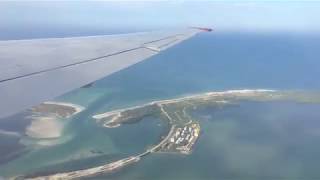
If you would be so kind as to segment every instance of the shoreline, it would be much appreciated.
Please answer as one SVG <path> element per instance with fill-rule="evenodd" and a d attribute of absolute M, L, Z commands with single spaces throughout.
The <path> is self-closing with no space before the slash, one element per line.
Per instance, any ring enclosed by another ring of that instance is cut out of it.
<path fill-rule="evenodd" d="M 32 112 L 34 114 L 29 117 L 32 119 L 30 124 L 26 127 L 25 132 L 26 135 L 31 138 L 38 139 L 48 139 L 57 138 L 61 137 L 65 124 L 61 119 L 69 118 L 80 112 L 84 110 L 85 108 L 79 105 L 71 103 L 61 102 L 49 101 L 47 101 L 35 107 L 33 107 Z M 42 112 L 41 110 L 38 112 L 34 109 L 45 106 L 47 105 L 51 105 L 58 106 L 58 108 L 65 109 L 64 107 L 72 108 L 74 110 L 67 115 L 58 114 L 60 113 L 57 111 L 50 112 L 50 108 L 48 113 L 47 111 Z"/>
<path fill-rule="evenodd" d="M 268 89 L 241 89 L 239 90 L 235 90 L 219 91 L 215 91 L 197 94 L 181 97 L 170 99 L 152 101 L 143 105 L 136 106 L 114 110 L 99 114 L 93 115 L 92 118 L 99 120 L 110 117 L 111 116 L 115 116 L 108 122 L 114 122 L 120 115 L 121 117 L 121 112 L 123 112 L 129 110 L 133 110 L 138 108 L 142 108 L 147 106 L 156 104 L 159 105 L 175 103 L 187 100 L 191 100 L 193 99 L 211 97 L 229 95 L 234 95 L 238 96 L 247 95 L 254 95 L 257 93 L 277 92 L 276 90 Z"/>
<path fill-rule="evenodd" d="M 84 110 L 86 108 L 84 107 L 83 106 L 71 103 L 64 102 L 50 101 L 46 101 L 44 102 L 43 103 L 43 104 L 52 105 L 57 105 L 71 107 L 75 109 L 75 113 L 71 114 L 74 115 Z"/>
<path fill-rule="evenodd" d="M 112 173 L 134 162 L 138 162 L 141 158 L 153 153 L 175 153 L 187 155 L 191 153 L 201 133 L 201 128 L 199 122 L 187 114 L 188 110 L 201 106 L 226 104 L 226 102 L 243 100 L 266 101 L 288 100 L 301 101 L 305 101 L 306 96 L 298 96 L 303 94 L 298 94 L 284 91 L 280 91 L 265 89 L 255 89 L 251 90 L 246 89 L 242 90 L 232 90 L 216 92 L 210 92 L 172 99 L 153 101 L 143 105 L 120 109 L 119 109 L 95 115 L 91 117 L 103 122 L 103 126 L 109 128 L 114 128 L 131 121 L 136 121 L 137 119 L 141 119 L 147 115 L 159 115 L 161 119 L 169 122 L 169 132 L 155 144 L 138 155 L 132 155 L 126 158 L 111 162 L 103 165 L 85 169 L 36 177 L 32 176 L 33 179 L 41 179 L 45 178 L 52 179 L 63 177 L 69 179 L 93 176 L 102 173 Z M 111 117 L 111 119 L 102 120 L 102 119 Z"/>

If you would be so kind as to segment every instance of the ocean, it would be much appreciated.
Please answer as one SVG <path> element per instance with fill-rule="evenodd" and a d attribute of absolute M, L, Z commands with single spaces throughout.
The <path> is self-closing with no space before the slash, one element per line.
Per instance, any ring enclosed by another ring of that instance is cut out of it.
<path fill-rule="evenodd" d="M 147 117 L 142 121 L 112 129 L 103 128 L 91 118 L 93 115 L 115 109 L 143 104 L 150 101 L 173 98 L 211 91 L 221 91 L 233 89 L 254 89 L 303 90 L 316 91 L 320 90 L 320 84 L 317 78 L 320 73 L 320 50 L 320 36 L 307 34 L 214 32 L 200 34 L 149 59 L 97 81 L 91 87 L 79 89 L 57 98 L 56 100 L 70 102 L 84 106 L 86 109 L 72 118 L 64 130 L 62 138 L 53 146 L 32 146 L 15 158 L 0 163 L 0 175 L 7 177 L 19 174 L 60 172 L 92 167 L 139 153 L 159 141 L 160 137 L 166 133 L 166 124 L 159 119 L 152 117 Z M 165 154 L 152 154 L 138 162 L 110 175 L 103 175 L 92 179 L 157 179 L 161 180 L 172 179 L 299 179 L 315 179 L 320 178 L 317 168 L 319 164 L 317 161 L 320 148 L 318 144 L 320 123 L 320 105 L 291 102 L 263 102 L 243 101 L 237 106 L 228 106 L 222 109 L 208 108 L 195 111 L 192 116 L 200 122 L 202 133 L 191 155 Z M 0 122 L 0 128 L 8 129 L 26 122 L 19 120 L 8 123 L 8 119 Z M 20 149 L 16 138 L 10 145 L 7 138 L 0 136 L 1 146 Z M 22 119 L 21 114 L 11 118 Z"/>

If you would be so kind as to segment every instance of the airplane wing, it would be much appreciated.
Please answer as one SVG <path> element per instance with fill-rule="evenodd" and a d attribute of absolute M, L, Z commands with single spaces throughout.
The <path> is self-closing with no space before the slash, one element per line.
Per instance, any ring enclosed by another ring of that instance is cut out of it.
<path fill-rule="evenodd" d="M 191 28 L 177 31 L 149 32 L 127 34 L 96 36 L 65 38 L 35 39 L 33 40 L 18 40 L 0 41 L 0 118 L 8 116 L 70 91 L 88 84 L 148 58 L 168 48 L 185 40 L 202 31 L 211 31 L 211 29 L 199 28 Z"/>

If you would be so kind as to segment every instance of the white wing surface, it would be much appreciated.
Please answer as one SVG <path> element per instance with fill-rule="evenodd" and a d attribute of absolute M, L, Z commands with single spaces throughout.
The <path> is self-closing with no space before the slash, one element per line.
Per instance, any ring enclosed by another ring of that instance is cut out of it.
<path fill-rule="evenodd" d="M 11 115 L 27 108 L 58 96 L 77 88 L 81 87 L 148 58 L 166 49 L 191 37 L 199 32 L 208 29 L 196 28 L 184 29 L 186 30 L 159 32 L 148 32 L 127 34 L 66 38 L 37 39 L 33 40 L 18 40 L 0 41 L 0 118 Z"/>

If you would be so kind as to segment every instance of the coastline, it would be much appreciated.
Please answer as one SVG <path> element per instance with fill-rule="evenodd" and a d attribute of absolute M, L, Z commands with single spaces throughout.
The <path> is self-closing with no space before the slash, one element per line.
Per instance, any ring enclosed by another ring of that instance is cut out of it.
<path fill-rule="evenodd" d="M 188 115 L 188 111 L 201 106 L 228 104 L 228 102 L 245 100 L 262 101 L 292 100 L 299 102 L 304 102 L 306 98 L 311 98 L 302 92 L 301 94 L 294 92 L 270 90 L 268 89 L 258 89 L 250 90 L 246 89 L 244 90 L 234 90 L 215 92 L 210 92 L 172 99 L 154 101 L 138 106 L 114 110 L 100 114 L 93 115 L 92 118 L 103 122 L 103 127 L 114 128 L 119 126 L 122 124 L 141 119 L 147 115 L 155 115 L 159 117 L 163 120 L 168 121 L 170 130 L 167 135 L 162 138 L 159 142 L 140 154 L 135 156 L 132 155 L 127 158 L 118 160 L 104 165 L 85 169 L 48 175 L 31 178 L 38 179 L 44 178 L 53 179 L 62 177 L 69 179 L 93 176 L 102 173 L 111 173 L 119 169 L 124 167 L 132 162 L 138 162 L 141 158 L 153 153 L 177 153 L 187 155 L 192 154 L 193 147 L 201 134 L 201 128 L 199 122 Z M 110 119 L 103 119 L 105 118 L 112 118 Z"/>
<path fill-rule="evenodd" d="M 191 95 L 172 99 L 158 100 L 147 103 L 143 105 L 130 107 L 129 108 L 125 108 L 114 110 L 99 114 L 93 115 L 92 118 L 99 120 L 110 117 L 111 116 L 115 116 L 108 122 L 114 122 L 120 115 L 121 117 L 121 112 L 132 110 L 139 108 L 142 108 L 147 106 L 156 104 L 160 105 L 167 104 L 175 103 L 187 100 L 190 100 L 200 98 L 207 99 L 205 98 L 212 97 L 228 95 L 243 96 L 247 96 L 256 95 L 260 93 L 266 93 L 277 92 L 276 90 L 268 89 L 244 89 L 242 90 L 237 90 L 217 91 L 204 93 Z"/>
<path fill-rule="evenodd" d="M 51 105 L 55 105 L 64 106 L 71 107 L 75 109 L 75 113 L 71 115 L 74 115 L 84 110 L 85 108 L 82 106 L 76 104 L 64 102 L 50 101 L 45 101 L 47 102 L 43 102 L 43 104 Z"/>
<path fill-rule="evenodd" d="M 58 112 L 49 112 L 51 113 L 45 112 L 34 112 L 34 115 L 30 117 L 32 120 L 30 124 L 26 127 L 25 134 L 30 137 L 35 139 L 39 139 L 58 138 L 62 135 L 63 127 L 64 129 L 65 122 L 60 121 L 65 118 L 69 118 L 78 113 L 84 110 L 85 108 L 79 105 L 74 104 L 70 103 L 60 102 L 48 101 L 38 105 L 38 107 L 43 106 L 47 106 L 53 105 L 58 107 L 62 109 L 67 109 L 63 107 L 72 108 L 73 110 L 74 111 L 68 113 L 68 115 L 63 115 Z M 32 109 L 37 108 L 36 106 Z"/>

